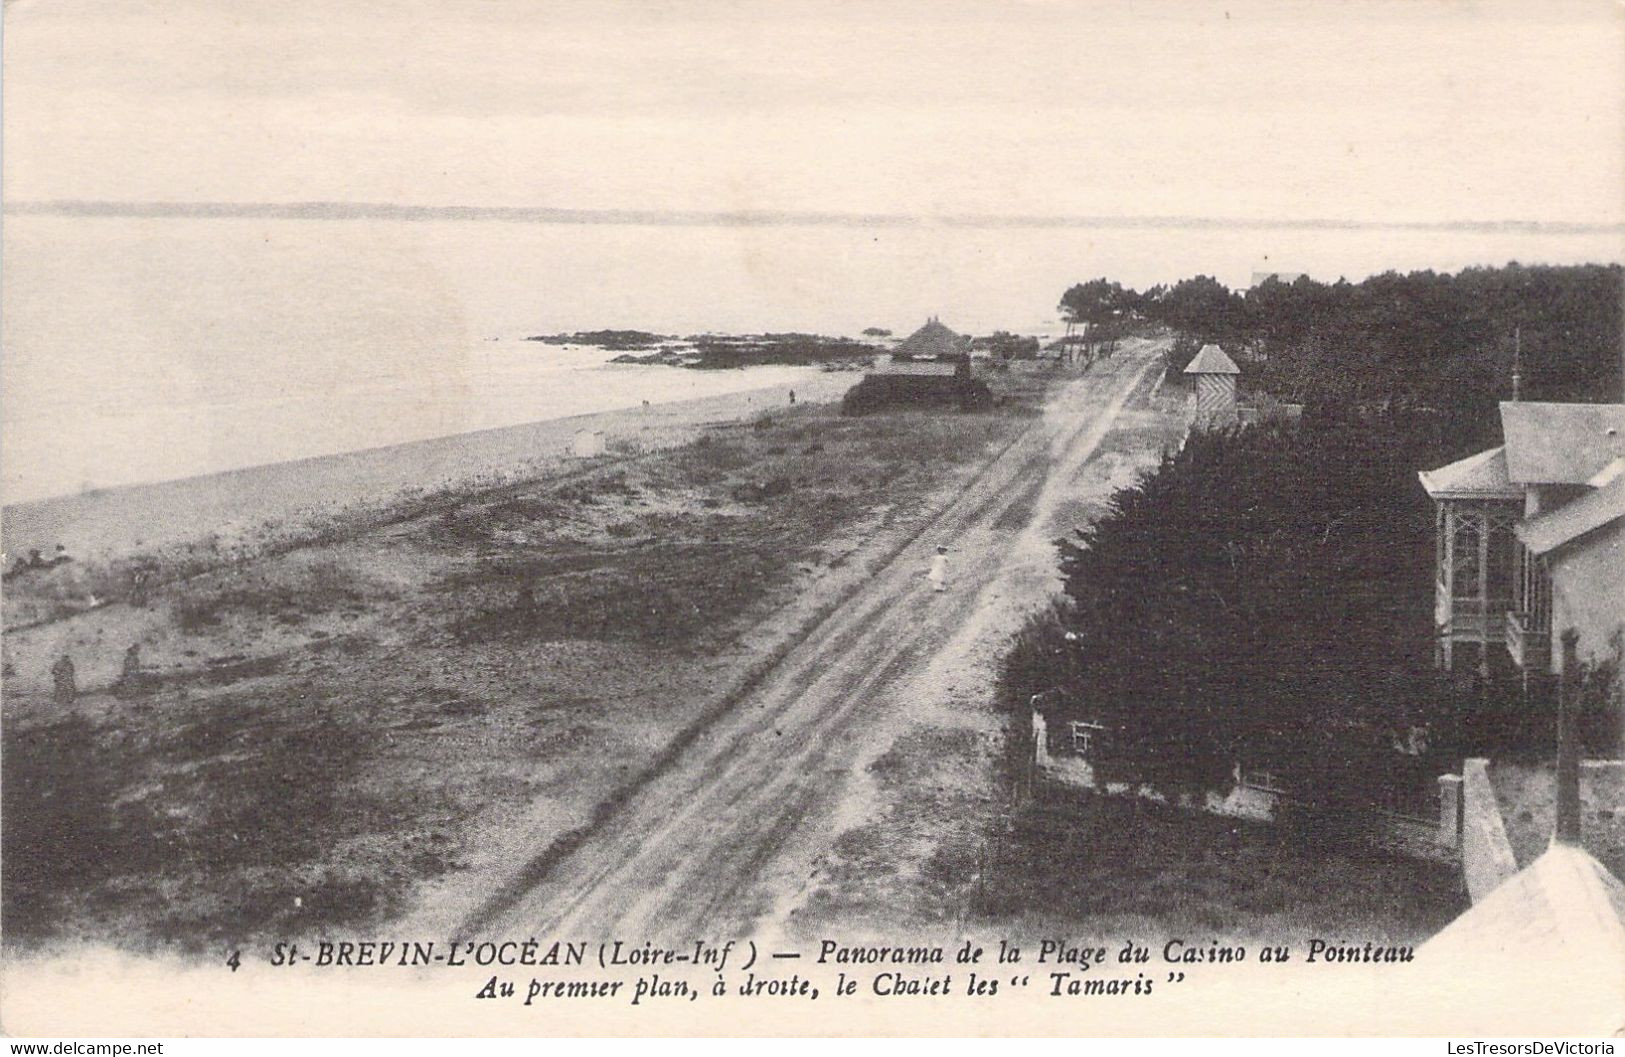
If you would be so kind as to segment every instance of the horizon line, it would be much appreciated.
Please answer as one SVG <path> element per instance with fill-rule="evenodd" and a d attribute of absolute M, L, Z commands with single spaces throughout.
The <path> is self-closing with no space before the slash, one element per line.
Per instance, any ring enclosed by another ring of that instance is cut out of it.
<path fill-rule="evenodd" d="M 1162 215 L 1054 215 L 859 213 L 804 211 L 738 211 L 603 209 L 535 206 L 410 205 L 390 203 L 333 201 L 255 202 L 207 201 L 180 202 L 60 199 L 4 202 L 4 214 L 92 218 L 464 221 L 585 225 L 754 227 L 795 226 L 925 228 L 936 226 L 970 228 L 1064 227 L 1081 228 L 1177 228 L 1259 230 L 1352 230 L 1509 232 L 1559 234 L 1625 234 L 1625 220 L 1609 223 L 1518 219 L 1486 220 L 1367 220 L 1324 218 L 1263 218 Z"/>

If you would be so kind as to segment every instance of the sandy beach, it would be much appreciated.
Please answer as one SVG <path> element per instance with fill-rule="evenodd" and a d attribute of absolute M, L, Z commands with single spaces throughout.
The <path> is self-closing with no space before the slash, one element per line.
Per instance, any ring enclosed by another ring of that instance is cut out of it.
<path fill-rule="evenodd" d="M 307 531 L 325 518 L 367 519 L 400 504 L 471 486 L 494 486 L 561 472 L 580 462 L 569 453 L 577 430 L 602 431 L 610 455 L 653 450 L 687 442 L 708 426 L 739 421 L 789 404 L 791 386 L 771 386 L 743 392 L 556 419 L 158 483 L 95 490 L 80 494 L 5 506 L 0 534 L 7 566 L 34 548 L 49 556 L 58 544 L 78 559 L 106 560 L 206 543 L 226 556 L 246 555 Z M 860 376 L 854 372 L 828 372 L 794 386 L 798 401 L 836 401 Z"/>

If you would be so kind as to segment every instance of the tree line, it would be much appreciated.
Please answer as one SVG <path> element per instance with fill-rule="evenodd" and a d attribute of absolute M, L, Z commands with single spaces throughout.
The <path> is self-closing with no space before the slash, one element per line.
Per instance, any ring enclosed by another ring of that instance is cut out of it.
<path fill-rule="evenodd" d="M 1202 343 L 1215 342 L 1232 354 L 1243 369 L 1243 384 L 1293 403 L 1421 409 L 1443 420 L 1464 447 L 1481 442 L 1494 426 L 1494 403 L 1509 398 L 1515 356 L 1519 361 L 1522 399 L 1583 402 L 1622 398 L 1622 328 L 1625 324 L 1625 271 L 1620 265 L 1528 266 L 1512 263 L 1502 267 L 1469 268 L 1458 273 L 1386 272 L 1357 282 L 1322 283 L 1306 276 L 1289 283 L 1272 278 L 1243 291 L 1231 290 L 1212 276 L 1200 275 L 1140 292 L 1104 278 L 1073 285 L 1063 293 L 1058 308 L 1068 321 L 1106 334 L 1141 322 L 1165 326 L 1189 339 L 1181 346 L 1186 361 Z"/>

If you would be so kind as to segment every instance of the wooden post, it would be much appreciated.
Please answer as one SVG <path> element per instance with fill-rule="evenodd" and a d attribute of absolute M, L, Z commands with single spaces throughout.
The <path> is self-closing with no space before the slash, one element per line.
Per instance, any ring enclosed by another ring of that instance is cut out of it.
<path fill-rule="evenodd" d="M 1449 506 L 1446 528 L 1448 535 L 1447 563 L 1445 584 L 1446 602 L 1446 627 L 1448 631 L 1445 641 L 1446 669 L 1453 669 L 1454 659 L 1455 587 L 1455 571 L 1457 560 L 1456 546 L 1460 515 L 1456 502 L 1451 502 Z"/>
<path fill-rule="evenodd" d="M 1037 768 L 1037 753 L 1035 724 L 1030 717 L 1033 710 L 1032 698 L 1029 698 L 1029 715 L 1022 740 L 1025 758 L 1017 779 L 1018 794 L 1016 802 L 1018 810 L 1032 800 Z"/>
<path fill-rule="evenodd" d="M 1515 326 L 1514 343 L 1514 354 L 1511 381 L 1511 402 L 1517 403 L 1521 400 L 1521 326 Z"/>
<path fill-rule="evenodd" d="M 1462 791 L 1463 777 L 1454 773 L 1438 776 L 1439 812 L 1437 840 L 1440 844 L 1453 850 L 1460 850 L 1463 801 Z"/>
<path fill-rule="evenodd" d="M 1553 843 L 1578 847 L 1581 843 L 1582 831 L 1579 786 L 1579 762 L 1580 749 L 1575 728 L 1580 678 L 1577 650 L 1578 632 L 1572 627 L 1563 630 L 1561 638 L 1563 656 L 1558 717 L 1558 751 L 1556 773 L 1556 822 Z"/>

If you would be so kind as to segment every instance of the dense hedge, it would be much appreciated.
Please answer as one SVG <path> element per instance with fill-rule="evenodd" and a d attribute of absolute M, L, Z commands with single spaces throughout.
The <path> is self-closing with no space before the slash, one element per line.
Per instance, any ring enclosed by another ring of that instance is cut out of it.
<path fill-rule="evenodd" d="M 950 406 L 969 411 L 985 410 L 993 406 L 993 397 L 990 388 L 981 381 L 963 376 L 868 375 L 846 393 L 842 402 L 842 413 L 849 415 L 864 414 L 883 410 Z"/>
<path fill-rule="evenodd" d="M 1029 639 L 1011 655 L 1007 672 L 1017 694 L 1063 685 L 1078 712 L 1106 718 L 1119 732 L 1113 739 L 1137 777 L 1158 784 L 1222 788 L 1235 761 L 1303 773 L 1349 752 L 1349 730 L 1400 731 L 1409 728 L 1419 706 L 1395 684 L 1394 672 L 1425 666 L 1430 659 L 1431 519 L 1410 497 L 1417 455 L 1405 429 L 1309 416 L 1304 422 L 1197 433 L 1143 482 L 1116 495 L 1108 514 L 1060 545 L 1067 603 L 1050 616 L 1050 631 Z"/>
<path fill-rule="evenodd" d="M 1107 514 L 1060 545 L 1066 600 L 1028 624 L 1007 656 L 1004 676 L 1010 701 L 1049 691 L 1053 714 L 1107 723 L 1108 770 L 1173 789 L 1226 789 L 1234 762 L 1272 770 L 1293 788 L 1332 800 L 1360 800 L 1423 786 L 1464 752 L 1550 751 L 1553 713 L 1550 695 L 1538 687 L 1527 702 L 1514 680 L 1464 681 L 1434 672 L 1432 661 L 1432 519 L 1414 472 L 1437 455 L 1426 416 L 1410 413 L 1332 415 L 1311 409 L 1301 422 L 1198 433 L 1141 483 L 1117 493 Z M 1583 729 L 1593 754 L 1619 753 L 1617 681 L 1594 675 Z M 1426 732 L 1420 757 L 1395 753 L 1415 728 Z"/>

